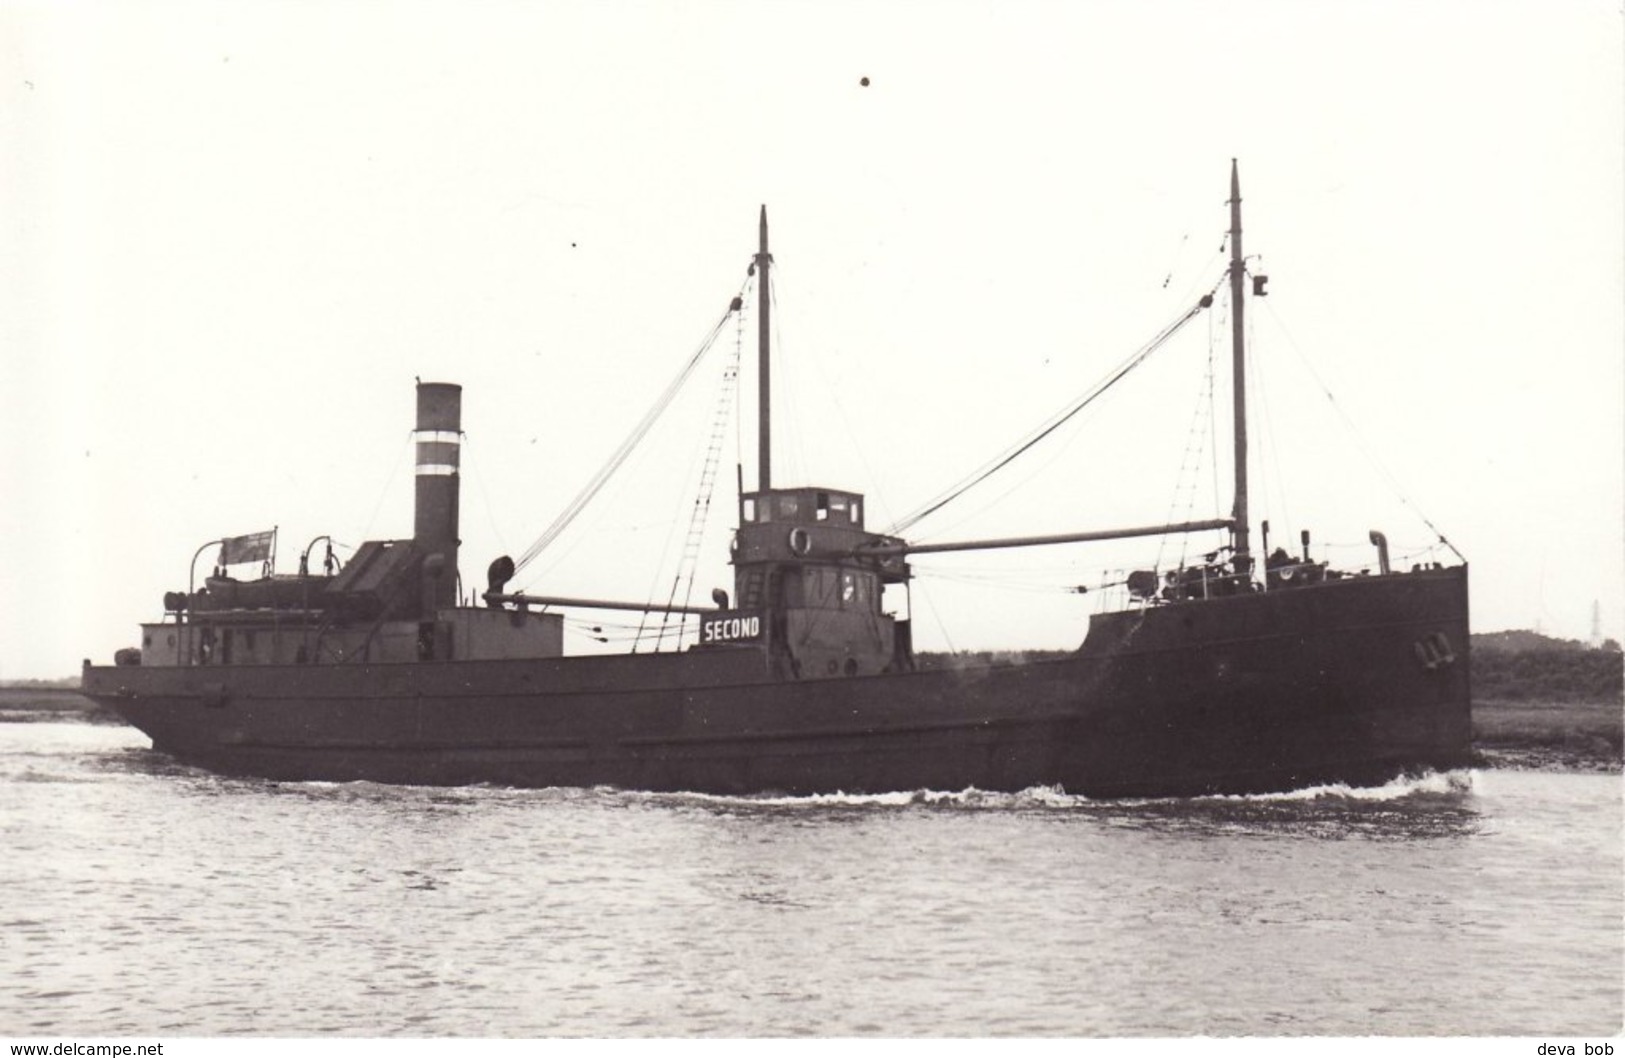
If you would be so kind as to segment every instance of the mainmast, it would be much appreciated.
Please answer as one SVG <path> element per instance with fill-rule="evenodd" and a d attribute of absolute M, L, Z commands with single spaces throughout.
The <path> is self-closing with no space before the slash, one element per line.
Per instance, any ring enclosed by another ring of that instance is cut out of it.
<path fill-rule="evenodd" d="M 758 319 L 758 348 L 759 472 L 758 489 L 763 492 L 771 488 L 770 368 L 770 294 L 769 271 L 772 258 L 768 249 L 768 233 L 765 203 L 761 208 L 759 227 L 759 251 L 755 256 L 755 267 L 758 285 L 759 302 Z"/>
<path fill-rule="evenodd" d="M 1250 554 L 1248 502 L 1244 307 L 1244 265 L 1241 222 L 1241 201 L 1237 163 L 1233 158 L 1230 206 L 1231 217 L 1230 238 L 1231 255 L 1229 272 L 1231 301 L 1233 359 L 1233 401 L 1235 493 L 1233 513 L 1234 570 L 1238 576 L 1249 575 L 1252 563 Z"/>

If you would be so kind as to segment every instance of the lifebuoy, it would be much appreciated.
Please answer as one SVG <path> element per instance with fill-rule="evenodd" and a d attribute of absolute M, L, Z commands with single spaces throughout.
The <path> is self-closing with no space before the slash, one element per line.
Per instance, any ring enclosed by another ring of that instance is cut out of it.
<path fill-rule="evenodd" d="M 797 527 L 791 529 L 788 535 L 788 545 L 791 552 L 796 555 L 803 557 L 810 553 L 811 545 L 810 535 L 805 528 Z"/>

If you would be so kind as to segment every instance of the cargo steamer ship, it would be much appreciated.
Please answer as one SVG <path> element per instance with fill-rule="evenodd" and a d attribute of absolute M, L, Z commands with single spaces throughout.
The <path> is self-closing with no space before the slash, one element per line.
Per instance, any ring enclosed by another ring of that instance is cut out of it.
<path fill-rule="evenodd" d="M 758 488 L 737 495 L 733 593 L 715 591 L 711 607 L 548 596 L 507 590 L 517 565 L 505 556 L 491 563 L 479 606 L 458 599 L 461 387 L 444 383 L 417 384 L 415 527 L 411 539 L 368 541 L 339 569 L 329 541 L 324 571 L 309 573 L 314 540 L 295 575 L 272 574 L 270 533 L 209 542 L 220 547 L 215 577 L 165 596 L 165 618 L 142 626 L 142 645 L 82 671 L 83 693 L 124 716 L 175 759 L 221 773 L 291 780 L 620 788 L 733 794 L 1056 788 L 1096 798 L 1274 792 L 1327 783 L 1376 784 L 1409 772 L 1470 763 L 1467 564 L 1391 569 L 1383 534 L 1371 533 L 1378 573 L 1344 574 L 1309 556 L 1252 547 L 1248 507 L 1243 305 L 1264 286 L 1242 257 L 1239 180 L 1232 166 L 1228 284 L 1233 345 L 1235 484 L 1231 517 L 1176 524 L 922 545 L 866 528 L 864 496 L 847 490 L 773 483 L 768 367 L 769 268 L 765 208 L 752 267 L 759 297 Z M 916 664 L 909 622 L 883 609 L 883 589 L 908 589 L 910 555 L 1162 535 L 1227 529 L 1230 546 L 1193 566 L 1131 574 L 1127 608 L 1094 616 L 1076 651 L 1040 660 L 936 668 Z M 621 608 L 697 621 L 694 644 L 676 652 L 565 656 L 564 613 Z M 263 563 L 264 577 L 242 581 L 227 575 L 243 563 Z M 1184 319 L 1212 306 L 1210 293 Z"/>

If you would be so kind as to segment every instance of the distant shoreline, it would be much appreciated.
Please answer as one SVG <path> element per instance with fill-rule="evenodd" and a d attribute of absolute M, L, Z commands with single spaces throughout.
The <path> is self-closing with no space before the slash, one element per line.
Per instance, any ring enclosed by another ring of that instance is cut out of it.
<path fill-rule="evenodd" d="M 1534 767 L 1552 766 L 1590 770 L 1620 771 L 1625 760 L 1625 708 L 1620 701 L 1514 701 L 1486 698 L 1473 703 L 1473 748 L 1493 766 Z"/>
<path fill-rule="evenodd" d="M 46 720 L 66 720 L 91 723 L 124 724 L 123 720 L 71 688 L 57 685 L 24 685 L 20 686 L 0 686 L 0 722 L 34 722 Z"/>
<path fill-rule="evenodd" d="M 1588 701 L 1576 702 L 1520 701 L 1487 698 L 1474 703 L 1473 748 L 1486 767 L 1620 772 L 1625 769 L 1625 707 L 1619 702 Z M 72 689 L 53 685 L 0 686 L 0 723 L 66 721 L 122 725 L 122 720 Z"/>

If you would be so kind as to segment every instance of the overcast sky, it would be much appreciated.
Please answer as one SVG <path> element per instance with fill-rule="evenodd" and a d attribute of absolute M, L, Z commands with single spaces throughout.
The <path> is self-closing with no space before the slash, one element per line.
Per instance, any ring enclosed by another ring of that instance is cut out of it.
<path fill-rule="evenodd" d="M 1349 569 L 1375 562 L 1365 532 L 1380 527 L 1407 556 L 1447 537 L 1472 561 L 1473 628 L 1533 627 L 1574 639 L 1623 629 L 1622 258 L 1622 25 L 1618 3 L 696 3 L 8 4 L 0 11 L 5 374 L 0 400 L 1 679 L 64 676 L 133 642 L 204 540 L 279 526 L 280 571 L 319 533 L 346 543 L 411 535 L 413 377 L 464 384 L 463 581 L 473 590 L 496 554 L 522 552 L 585 483 L 701 341 L 746 277 L 760 204 L 768 204 L 777 272 L 776 485 L 815 483 L 867 492 L 871 528 L 907 514 L 1084 391 L 1221 278 L 1230 158 L 1240 159 L 1250 270 L 1270 275 L 1268 298 L 1254 303 L 1255 516 Z M 1207 362 L 1228 363 L 1226 318 L 1203 315 L 1055 443 L 917 528 L 919 539 L 1096 529 L 1227 512 L 1226 382 L 1207 419 Z M 648 446 L 576 528 L 519 579 L 531 591 L 616 597 L 666 596 L 734 332 L 731 325 Z M 1160 560 L 1156 542 L 922 560 L 912 608 L 923 647 L 1075 646 L 1098 597 L 1060 592 Z M 696 598 L 723 584 L 737 452 L 730 427 Z"/>

